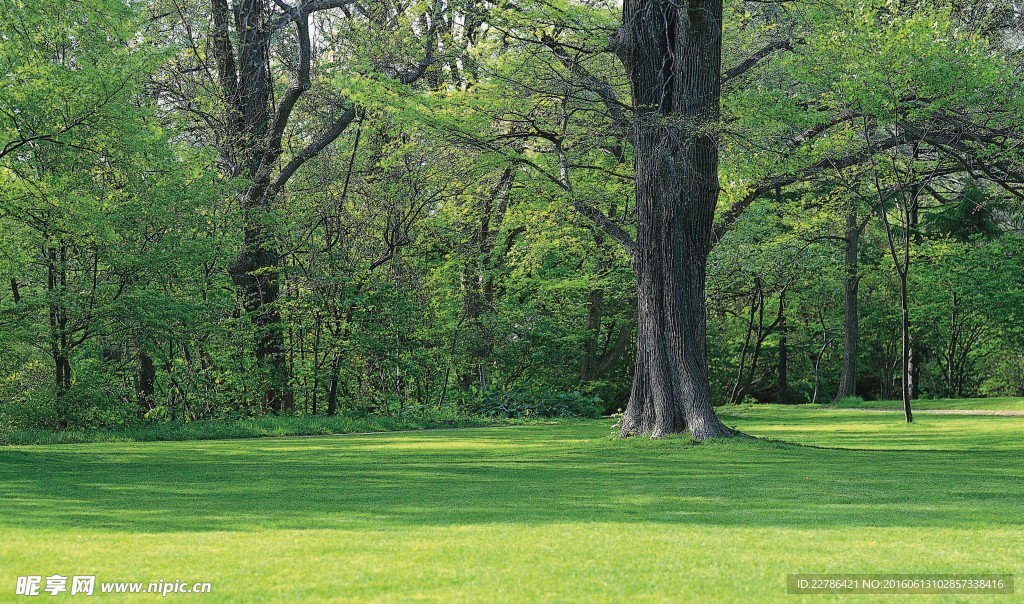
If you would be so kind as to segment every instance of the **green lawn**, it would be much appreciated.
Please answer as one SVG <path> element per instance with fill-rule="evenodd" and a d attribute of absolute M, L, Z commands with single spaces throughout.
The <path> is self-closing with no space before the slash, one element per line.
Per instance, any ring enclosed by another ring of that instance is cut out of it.
<path fill-rule="evenodd" d="M 20 429 L 0 427 L 0 445 L 60 444 L 114 442 L 181 441 L 210 440 L 287 436 L 307 436 L 465 427 L 480 427 L 529 424 L 544 420 L 522 418 L 518 419 L 475 417 L 445 412 L 422 413 L 387 416 L 363 414 L 344 414 L 331 417 L 317 416 L 266 416 L 257 418 L 208 420 L 188 422 L 164 422 L 103 429 L 69 430 Z"/>
<path fill-rule="evenodd" d="M 997 397 L 995 398 L 967 399 L 914 400 L 912 404 L 912 410 L 960 409 L 1024 411 L 1024 398 L 1016 397 Z M 845 400 L 837 403 L 836 406 L 842 408 L 857 408 L 902 410 L 902 401 L 897 400 L 887 401 L 869 401 Z"/>
<path fill-rule="evenodd" d="M 584 601 L 830 601 L 824 596 L 792 596 L 785 593 L 785 574 L 794 572 L 1009 573 L 1024 574 L 1024 417 L 924 416 L 908 427 L 895 415 L 822 408 L 758 406 L 723 411 L 725 421 L 749 433 L 815 447 L 748 439 L 693 445 L 677 437 L 660 441 L 613 439 L 611 421 L 356 436 L 205 441 L 21 446 L 0 448 L 0 600 L 13 600 L 17 575 L 95 574 L 98 581 L 209 581 L 212 594 L 167 596 L 178 601 Z M 902 596 L 883 600 L 929 601 L 930 596 Z M 135 599 L 150 602 L 161 598 L 145 593 Z M 843 602 L 868 601 L 868 596 L 849 596 Z M 987 596 L 1002 602 L 1020 596 Z M 980 601 L 962 596 L 947 601 Z"/>

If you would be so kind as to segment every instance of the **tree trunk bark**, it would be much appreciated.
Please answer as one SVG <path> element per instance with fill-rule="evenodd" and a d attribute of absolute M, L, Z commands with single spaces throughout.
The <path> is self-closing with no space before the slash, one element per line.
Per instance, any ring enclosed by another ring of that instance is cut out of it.
<path fill-rule="evenodd" d="M 856 396 L 857 386 L 859 323 L 858 303 L 859 267 L 858 249 L 860 233 L 856 201 L 852 199 L 847 201 L 845 239 L 845 282 L 844 327 L 843 335 L 844 347 L 840 381 L 835 400 Z"/>
<path fill-rule="evenodd" d="M 910 332 L 908 296 L 908 282 L 907 271 L 900 273 L 901 330 L 901 345 L 902 368 L 901 391 L 905 418 L 908 423 L 913 421 L 911 406 L 912 384 L 912 354 Z"/>
<path fill-rule="evenodd" d="M 67 260 L 67 246 L 61 243 L 59 247 L 51 247 L 47 249 L 48 269 L 48 294 L 50 299 L 48 304 L 50 331 L 50 340 L 51 356 L 54 363 L 56 392 L 59 398 L 71 387 L 72 371 L 70 361 L 70 343 L 68 329 L 69 318 L 64 304 L 67 282 L 66 264 Z"/>
<path fill-rule="evenodd" d="M 254 330 L 253 346 L 260 377 L 264 382 L 261 386 L 264 408 L 276 413 L 291 407 L 291 399 L 288 383 L 288 370 L 280 313 L 277 304 L 280 293 L 280 257 L 273 228 L 272 208 L 275 196 L 271 186 L 271 169 L 280 155 L 280 143 L 271 134 L 273 87 L 268 59 L 270 43 L 268 0 L 238 0 L 233 7 L 238 44 L 237 65 L 228 31 L 227 17 L 230 10 L 225 0 L 212 0 L 214 23 L 213 37 L 221 82 L 231 121 L 240 131 L 231 133 L 238 162 L 237 173 L 250 181 L 240 200 L 243 220 L 243 239 L 237 259 L 229 267 L 229 272 L 238 289 L 241 305 L 251 318 Z"/>
<path fill-rule="evenodd" d="M 138 372 L 138 388 L 137 395 L 138 411 L 139 417 L 143 417 L 145 413 L 153 408 L 153 400 L 155 389 L 156 369 L 152 358 L 144 351 L 140 351 L 138 359 L 139 363 Z"/>
<path fill-rule="evenodd" d="M 622 426 L 621 435 L 648 434 L 654 438 L 687 430 L 698 440 L 733 435 L 733 431 L 721 423 L 712 406 L 707 368 L 705 274 L 719 189 L 717 135 L 721 86 L 721 0 L 693 0 L 683 5 L 663 0 L 628 0 L 624 3 L 623 24 L 610 42 L 627 70 L 637 117 L 633 133 L 638 224 L 633 266 L 637 279 L 638 329 L 637 360 L 633 388 Z"/>
<path fill-rule="evenodd" d="M 909 366 L 907 374 L 909 380 L 910 400 L 917 400 L 920 395 L 920 381 L 922 358 L 922 351 L 915 341 L 912 334 L 908 333 L 909 359 Z M 908 232 L 906 236 L 911 237 L 914 244 L 919 245 L 923 242 L 919 228 L 919 200 L 921 187 L 917 182 L 910 184 L 910 207 L 907 213 Z M 909 273 L 909 255 L 906 266 Z M 915 147 L 914 158 L 917 159 L 917 151 Z"/>
<path fill-rule="evenodd" d="M 785 291 L 780 291 L 779 302 L 779 358 L 777 392 L 778 402 L 785 404 L 790 402 L 788 382 L 788 329 L 785 308 Z"/>
<path fill-rule="evenodd" d="M 331 364 L 329 385 L 328 400 L 327 415 L 331 417 L 337 415 L 338 409 L 338 392 L 339 382 L 340 360 L 340 353 L 335 351 Z"/>
<path fill-rule="evenodd" d="M 248 197 L 243 201 L 246 225 L 244 229 L 242 248 L 235 263 L 231 266 L 231 274 L 240 291 L 243 307 L 250 316 L 254 330 L 254 353 L 261 376 L 265 381 L 263 392 L 264 405 L 269 411 L 277 413 L 290 408 L 292 399 L 288 383 L 288 369 L 281 316 L 277 306 L 280 293 L 279 258 L 274 237 L 266 232 L 263 223 L 268 222 L 271 200 L 258 197 L 254 200 Z"/>

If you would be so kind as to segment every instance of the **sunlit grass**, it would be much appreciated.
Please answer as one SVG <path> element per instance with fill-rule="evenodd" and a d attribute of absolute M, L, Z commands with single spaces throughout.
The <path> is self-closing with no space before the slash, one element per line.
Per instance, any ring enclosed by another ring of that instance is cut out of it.
<path fill-rule="evenodd" d="M 0 448 L 0 600 L 12 600 L 18 575 L 97 574 L 98 580 L 151 581 L 178 579 L 213 583 L 212 594 L 168 596 L 193 601 L 703 601 L 793 601 L 785 592 L 786 572 L 1024 572 L 1024 443 L 1024 417 L 924 416 L 908 427 L 897 415 L 768 405 L 722 410 L 726 422 L 748 433 L 815 447 L 749 439 L 695 445 L 682 438 L 614 440 L 611 421 L 582 421 L 548 425 L 357 436 L 206 441 L 25 446 Z"/>
<path fill-rule="evenodd" d="M 938 399 L 934 400 L 922 399 L 912 401 L 912 409 L 924 410 L 947 409 L 1024 411 L 1024 397 L 996 397 L 994 398 L 966 399 Z M 847 399 L 836 403 L 836 407 L 847 408 L 885 409 L 902 410 L 902 401 L 895 400 L 885 401 L 862 401 Z"/>
<path fill-rule="evenodd" d="M 984 415 L 947 415 L 917 414 L 912 424 L 907 424 L 901 411 L 890 413 L 872 412 L 853 409 L 831 409 L 812 406 L 770 405 L 751 405 L 721 408 L 719 413 L 727 424 L 734 425 L 751 435 L 823 447 L 857 449 L 944 450 L 1022 450 L 1021 436 L 1024 431 L 1024 416 L 1009 417 Z"/>

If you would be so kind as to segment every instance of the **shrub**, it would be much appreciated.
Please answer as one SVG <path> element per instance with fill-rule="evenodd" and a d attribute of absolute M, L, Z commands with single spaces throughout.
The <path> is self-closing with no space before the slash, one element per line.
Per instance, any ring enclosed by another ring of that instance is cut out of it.
<path fill-rule="evenodd" d="M 83 362 L 75 371 L 73 383 L 67 391 L 59 395 L 45 364 L 35 363 L 25 367 L 23 371 L 10 375 L 0 386 L 0 394 L 4 394 L 4 401 L 0 411 L 0 424 L 12 427 L 60 430 L 71 428 L 90 429 L 123 425 L 133 420 L 136 408 L 132 399 L 132 393 L 106 373 L 100 362 Z"/>
<path fill-rule="evenodd" d="M 536 392 L 526 392 L 518 390 L 510 390 L 502 392 L 471 393 L 465 403 L 468 413 L 485 417 L 503 417 L 512 418 L 535 417 L 569 417 L 592 418 L 600 417 L 604 409 L 603 401 L 597 396 L 589 397 L 577 391 L 566 393 Z"/>
<path fill-rule="evenodd" d="M 842 407 L 859 407 L 863 406 L 864 400 L 862 397 L 856 396 L 849 396 L 838 400 L 833 403 L 837 406 Z"/>

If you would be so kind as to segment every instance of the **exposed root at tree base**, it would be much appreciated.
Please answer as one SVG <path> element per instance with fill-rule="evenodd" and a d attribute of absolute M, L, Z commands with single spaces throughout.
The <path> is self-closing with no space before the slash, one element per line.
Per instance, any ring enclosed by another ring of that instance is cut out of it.
<path fill-rule="evenodd" d="M 652 429 L 650 432 L 643 432 L 622 430 L 619 435 L 620 438 L 625 439 L 635 437 L 647 436 L 653 440 L 659 439 L 676 434 L 681 435 L 688 435 L 693 440 L 697 442 L 703 442 L 728 438 L 735 438 L 756 439 L 757 437 L 752 436 L 732 428 L 725 427 L 724 430 L 720 429 L 711 434 L 705 433 L 694 433 L 688 430 L 677 431 L 673 432 L 661 431 Z"/>

